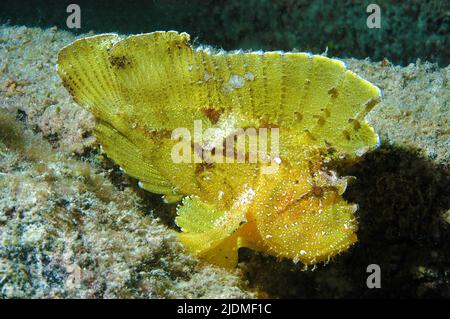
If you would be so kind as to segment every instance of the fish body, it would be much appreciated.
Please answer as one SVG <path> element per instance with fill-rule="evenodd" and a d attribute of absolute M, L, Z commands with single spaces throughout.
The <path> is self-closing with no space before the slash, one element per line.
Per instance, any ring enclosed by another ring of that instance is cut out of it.
<path fill-rule="evenodd" d="M 169 31 L 137 35 L 122 38 L 114 34 L 105 34 L 78 40 L 59 51 L 57 69 L 63 83 L 78 104 L 92 112 L 97 119 L 95 133 L 105 152 L 131 176 L 137 178 L 144 189 L 162 195 L 169 202 L 180 201 L 176 223 L 181 229 L 179 237 L 186 249 L 208 262 L 230 268 L 237 264 L 239 247 L 246 247 L 309 265 L 328 260 L 356 242 L 357 221 L 355 217 L 356 205 L 347 202 L 342 198 L 348 178 L 338 176 L 331 168 L 333 163 L 344 157 L 353 159 L 378 146 L 378 137 L 364 118 L 380 99 L 380 89 L 347 70 L 341 61 L 307 53 L 275 52 L 213 52 L 206 48 L 192 48 L 188 34 Z M 239 150 L 238 137 L 243 136 L 244 148 Z M 256 146 L 252 153 L 249 145 Z"/>

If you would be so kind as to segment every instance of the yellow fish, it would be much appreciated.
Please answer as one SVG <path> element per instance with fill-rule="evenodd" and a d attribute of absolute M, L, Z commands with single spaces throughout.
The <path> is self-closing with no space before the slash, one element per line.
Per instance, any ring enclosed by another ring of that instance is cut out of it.
<path fill-rule="evenodd" d="M 176 222 L 182 231 L 179 236 L 186 249 L 208 262 L 225 267 L 233 267 L 237 264 L 239 247 L 246 247 L 276 256 L 289 258 L 309 265 L 324 261 L 345 250 L 357 240 L 356 205 L 346 202 L 342 197 L 348 179 L 338 177 L 331 169 L 333 163 L 343 158 L 354 158 L 379 145 L 378 137 L 363 118 L 379 102 L 381 90 L 346 69 L 342 62 L 319 55 L 285 52 L 213 52 L 205 47 L 192 48 L 188 34 L 169 31 L 137 35 L 123 38 L 115 34 L 104 34 L 75 41 L 61 50 L 58 55 L 57 69 L 63 83 L 78 104 L 93 113 L 98 120 L 95 133 L 105 152 L 131 176 L 137 178 L 144 189 L 163 195 L 167 202 L 181 201 Z M 234 142 L 240 135 L 247 139 L 242 150 Z M 271 140 L 269 147 L 260 143 Z"/>

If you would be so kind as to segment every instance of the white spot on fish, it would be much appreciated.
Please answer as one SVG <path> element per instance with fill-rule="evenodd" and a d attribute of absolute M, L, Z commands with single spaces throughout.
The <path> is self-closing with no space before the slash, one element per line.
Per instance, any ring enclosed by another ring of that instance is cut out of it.
<path fill-rule="evenodd" d="M 211 79 L 212 78 L 210 74 L 205 70 L 204 73 L 204 81 L 207 81 Z"/>
<path fill-rule="evenodd" d="M 231 87 L 236 88 L 241 88 L 244 86 L 245 82 L 244 78 L 242 76 L 238 75 L 232 75 L 229 80 L 228 82 Z"/>
<path fill-rule="evenodd" d="M 251 81 L 253 81 L 255 77 L 253 73 L 251 72 L 246 72 L 245 75 L 245 79 Z"/>

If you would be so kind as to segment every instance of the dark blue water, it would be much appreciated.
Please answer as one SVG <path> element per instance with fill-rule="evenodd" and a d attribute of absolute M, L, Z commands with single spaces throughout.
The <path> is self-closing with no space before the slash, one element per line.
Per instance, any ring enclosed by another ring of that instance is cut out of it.
<path fill-rule="evenodd" d="M 385 58 L 397 64 L 405 65 L 420 59 L 438 63 L 442 66 L 448 65 L 450 60 L 450 1 L 392 1 L 380 0 L 376 2 L 380 9 L 380 28 L 368 28 L 367 20 L 372 12 L 367 13 L 367 6 L 374 1 L 358 1 L 352 0 L 332 1 L 318 0 L 314 1 L 294 0 L 206 0 L 176 1 L 172 0 L 136 1 L 81 1 L 34 0 L 30 1 L 0 1 L 0 22 L 21 25 L 46 27 L 55 26 L 67 30 L 66 20 L 69 14 L 65 11 L 69 3 L 79 4 L 81 11 L 81 28 L 70 30 L 76 33 L 84 33 L 92 30 L 97 33 L 108 32 L 116 32 L 128 34 L 170 29 L 187 32 L 200 43 L 205 43 L 228 49 L 250 49 L 311 51 L 315 53 L 322 53 L 328 47 L 329 55 L 344 57 L 370 58 L 376 61 Z"/>

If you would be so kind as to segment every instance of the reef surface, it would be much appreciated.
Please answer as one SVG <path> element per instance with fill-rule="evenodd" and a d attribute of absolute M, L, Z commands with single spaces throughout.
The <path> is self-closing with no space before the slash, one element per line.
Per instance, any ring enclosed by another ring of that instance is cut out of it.
<path fill-rule="evenodd" d="M 346 193 L 349 200 L 361 204 L 357 213 L 360 220 L 359 241 L 353 248 L 314 270 L 302 271 L 302 265 L 243 250 L 237 269 L 232 272 L 200 263 L 197 259 L 184 253 L 175 235 L 174 205 L 164 205 L 158 196 L 140 190 L 133 179 L 125 175 L 101 153 L 95 138 L 91 133 L 94 123 L 94 118 L 74 103 L 61 84 L 55 68 L 56 55 L 59 49 L 80 37 L 55 28 L 43 29 L 2 25 L 0 32 L 0 297 L 53 298 L 197 298 L 312 297 L 448 297 L 450 268 L 450 172 L 448 167 L 450 150 L 450 123 L 449 67 L 441 68 L 434 64 L 418 61 L 405 67 L 391 65 L 387 60 L 375 62 L 345 58 L 348 68 L 381 88 L 384 94 L 381 104 L 369 114 L 368 120 L 381 137 L 383 147 L 365 156 L 359 163 L 350 163 L 341 167 L 342 175 L 352 175 L 357 177 Z M 366 267 L 374 262 L 382 268 L 382 289 L 368 289 L 366 285 Z"/>

